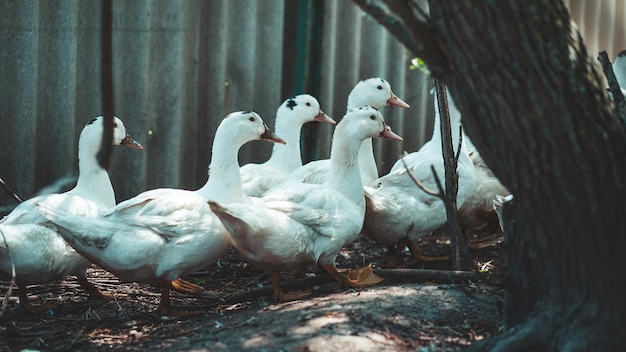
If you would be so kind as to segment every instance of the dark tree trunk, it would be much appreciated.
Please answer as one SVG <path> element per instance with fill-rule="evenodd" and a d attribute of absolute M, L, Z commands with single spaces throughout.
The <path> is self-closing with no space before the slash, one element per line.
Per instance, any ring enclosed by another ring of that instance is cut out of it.
<path fill-rule="evenodd" d="M 560 0 L 499 0 L 495 1 L 441 0 L 430 1 L 430 20 L 406 11 L 406 2 L 386 0 L 387 5 L 403 22 L 416 55 L 424 58 L 432 72 L 445 78 L 452 96 L 463 115 L 464 128 L 489 166 L 515 196 L 506 227 L 504 280 L 508 294 L 506 316 L 507 332 L 474 348 L 506 351 L 517 350 L 619 350 L 625 348 L 626 300 L 623 295 L 626 284 L 622 255 L 626 247 L 626 215 L 622 204 L 626 195 L 626 133 L 603 86 L 599 66 L 587 52 L 578 33 L 571 25 L 568 10 Z M 371 5 L 356 0 L 364 9 Z"/>

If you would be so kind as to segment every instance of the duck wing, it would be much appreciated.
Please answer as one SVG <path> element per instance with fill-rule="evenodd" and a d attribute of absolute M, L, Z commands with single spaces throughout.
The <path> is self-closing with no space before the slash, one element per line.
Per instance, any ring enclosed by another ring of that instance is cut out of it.
<path fill-rule="evenodd" d="M 34 197 L 21 203 L 9 214 L 0 220 L 0 224 L 43 224 L 49 221 L 41 214 L 36 205 L 38 203 L 44 203 L 51 207 L 79 216 L 95 216 L 102 209 L 94 202 L 79 196 L 64 194 L 51 194 Z"/>

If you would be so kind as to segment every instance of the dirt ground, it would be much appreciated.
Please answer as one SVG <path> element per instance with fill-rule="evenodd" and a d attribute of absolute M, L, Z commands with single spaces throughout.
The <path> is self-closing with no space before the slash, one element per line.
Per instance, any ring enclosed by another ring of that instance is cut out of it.
<path fill-rule="evenodd" d="M 121 283 L 109 273 L 96 267 L 90 268 L 89 279 L 101 289 L 114 296 L 112 300 L 90 301 L 73 278 L 54 284 L 28 287 L 32 306 L 49 305 L 54 307 L 28 313 L 15 302 L 16 290 L 0 317 L 0 351 L 40 350 L 45 351 L 106 351 L 110 350 L 225 351 L 253 350 L 260 351 L 455 351 L 496 334 L 502 330 L 502 292 L 481 282 L 455 279 L 437 283 L 428 278 L 420 278 L 420 270 L 406 270 L 395 276 L 386 278 L 381 285 L 360 290 L 341 289 L 324 274 L 311 268 L 305 279 L 292 279 L 289 273 L 283 273 L 283 286 L 293 290 L 298 282 L 307 285 L 312 294 L 306 299 L 276 304 L 272 299 L 270 276 L 247 265 L 233 250 L 217 263 L 184 279 L 205 287 L 207 292 L 201 296 L 172 293 L 171 301 L 176 311 L 190 313 L 187 317 L 173 316 L 161 317 L 154 313 L 160 296 L 160 289 L 149 284 L 137 283 Z M 387 268 L 387 249 L 360 236 L 353 244 L 345 248 L 336 259 L 339 269 L 357 268 L 371 262 L 375 268 Z M 471 241 L 495 245 L 472 252 L 481 270 L 496 278 L 501 262 L 501 234 L 477 236 Z M 428 255 L 444 255 L 449 252 L 449 241 L 445 234 L 437 233 L 423 240 L 418 246 Z M 412 263 L 408 252 L 404 252 L 399 268 L 449 270 L 449 262 Z M 0 294 L 4 297 L 9 287 L 9 282 L 0 282 Z"/>

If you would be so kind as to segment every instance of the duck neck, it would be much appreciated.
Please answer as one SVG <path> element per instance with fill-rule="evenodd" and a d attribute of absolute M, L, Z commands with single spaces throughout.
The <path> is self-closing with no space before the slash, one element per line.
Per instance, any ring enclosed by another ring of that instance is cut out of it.
<path fill-rule="evenodd" d="M 372 184 L 378 177 L 378 171 L 376 161 L 374 156 L 374 152 L 372 138 L 366 138 L 361 145 L 358 154 L 359 167 L 363 184 L 368 185 Z M 347 112 L 353 109 L 368 105 L 367 99 L 357 92 L 352 91 L 348 97 L 347 104 Z"/>
<path fill-rule="evenodd" d="M 363 185 L 369 185 L 373 183 L 378 177 L 378 171 L 376 161 L 374 156 L 373 143 L 372 138 L 367 138 L 361 145 L 358 153 L 359 167 L 362 178 Z"/>
<path fill-rule="evenodd" d="M 449 110 L 450 116 L 450 126 L 452 141 L 453 149 L 457 152 L 459 140 L 460 139 L 461 117 L 460 113 L 454 108 L 451 105 Z M 438 111 L 438 107 L 439 106 L 435 105 L 435 116 L 433 132 L 431 139 L 431 141 L 436 142 L 438 148 L 442 148 L 441 125 L 441 119 L 440 115 Z M 464 148 L 465 143 L 463 143 L 462 148 Z"/>
<path fill-rule="evenodd" d="M 359 164 L 359 151 L 362 144 L 358 140 L 348 135 L 344 135 L 343 131 L 335 131 L 336 136 L 332 143 L 330 159 L 329 176 L 323 184 L 338 191 L 364 209 L 364 203 L 363 186 Z"/>
<path fill-rule="evenodd" d="M 292 171 L 303 165 L 300 150 L 300 143 L 302 123 L 298 126 L 288 126 L 289 121 L 285 121 L 285 119 L 276 119 L 275 130 L 275 134 L 281 137 L 287 144 L 273 143 L 273 147 L 271 156 L 267 163 L 268 165 L 287 173 Z"/>
<path fill-rule="evenodd" d="M 244 196 L 242 186 L 241 176 L 239 171 L 238 154 L 241 145 L 232 145 L 233 141 L 222 138 L 216 132 L 212 152 L 212 158 L 209 167 L 209 176 L 207 182 L 196 192 L 208 200 L 213 200 L 225 204 L 244 202 Z"/>
<path fill-rule="evenodd" d="M 116 204 L 114 191 L 107 171 L 100 166 L 97 160 L 97 154 L 100 147 L 99 143 L 94 143 L 86 138 L 81 138 L 79 141 L 78 158 L 79 174 L 76 186 L 67 193 L 77 195 L 93 201 L 103 208 L 111 208 Z"/>

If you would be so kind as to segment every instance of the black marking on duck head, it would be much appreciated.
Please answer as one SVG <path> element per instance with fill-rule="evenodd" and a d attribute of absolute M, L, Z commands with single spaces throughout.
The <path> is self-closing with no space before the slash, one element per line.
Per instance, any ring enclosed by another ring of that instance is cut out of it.
<path fill-rule="evenodd" d="M 626 56 L 626 50 L 622 50 L 618 55 L 618 57 L 622 57 Z"/>
<path fill-rule="evenodd" d="M 253 111 L 242 111 L 240 112 L 233 112 L 225 116 L 222 121 L 227 119 L 231 117 L 231 116 L 238 115 L 249 115 L 253 113 Z"/>
<path fill-rule="evenodd" d="M 96 122 L 100 117 L 96 117 L 98 118 L 95 118 L 90 121 L 86 124 L 87 125 L 85 126 L 90 125 Z M 117 123 L 114 118 L 113 123 L 113 128 L 117 128 L 118 127 L 118 123 Z"/>
<path fill-rule="evenodd" d="M 294 98 L 291 98 L 287 100 L 287 102 L 286 106 L 291 110 L 293 110 L 296 105 L 297 107 L 297 104 Z"/>

